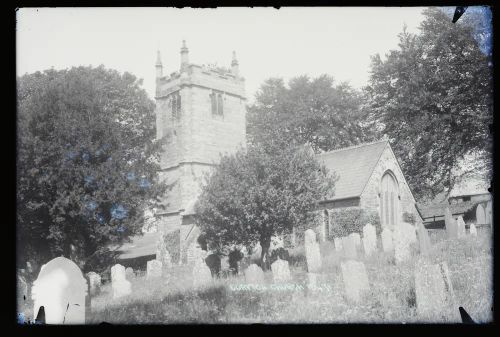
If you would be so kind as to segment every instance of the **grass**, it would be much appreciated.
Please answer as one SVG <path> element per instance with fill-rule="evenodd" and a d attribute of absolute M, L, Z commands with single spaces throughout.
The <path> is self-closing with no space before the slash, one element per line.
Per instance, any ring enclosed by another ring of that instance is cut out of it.
<path fill-rule="evenodd" d="M 307 286 L 305 265 L 299 261 L 291 266 L 292 280 L 289 284 L 291 289 L 273 287 L 271 272 L 266 272 L 266 289 L 237 289 L 238 285 L 244 284 L 244 278 L 240 276 L 214 280 L 212 284 L 200 289 L 193 289 L 189 265 L 172 268 L 161 280 L 149 281 L 140 276 L 132 280 L 133 293 L 124 299 L 112 300 L 110 284 L 104 285 L 100 294 L 92 298 L 92 311 L 87 317 L 87 323 L 96 324 L 103 321 L 119 324 L 226 323 L 423 323 L 417 315 L 413 271 L 418 255 L 403 264 L 397 265 L 389 254 L 379 252 L 369 257 L 359 257 L 365 263 L 371 288 L 360 305 L 345 300 L 339 263 L 344 259 L 333 248 L 329 242 L 321 245 L 323 265 L 319 282 L 323 289 L 311 290 Z M 457 240 L 446 240 L 443 232 L 433 235 L 432 239 L 434 244 L 429 258 L 436 263 L 446 261 L 448 265 L 457 303 L 464 308 L 476 322 L 491 322 L 493 318 L 492 248 L 491 232 L 486 229 L 478 232 L 478 238 L 469 237 Z"/>

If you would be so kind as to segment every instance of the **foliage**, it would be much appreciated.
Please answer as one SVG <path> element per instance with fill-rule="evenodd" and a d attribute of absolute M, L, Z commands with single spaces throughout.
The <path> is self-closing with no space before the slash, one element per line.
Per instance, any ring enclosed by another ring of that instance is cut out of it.
<path fill-rule="evenodd" d="M 410 225 L 415 225 L 416 223 L 416 218 L 414 214 L 409 212 L 403 212 L 402 218 L 403 216 L 403 221 L 412 224 Z"/>
<path fill-rule="evenodd" d="M 370 128 L 366 127 L 364 113 L 361 108 L 362 102 L 361 94 L 345 83 L 335 84 L 332 77 L 325 75 L 312 79 L 305 75 L 293 78 L 288 83 L 288 88 L 282 78 L 271 78 L 265 81 L 256 95 L 256 103 L 248 107 L 247 120 L 247 127 L 248 141 L 252 144 L 259 144 L 268 148 L 283 148 L 293 144 L 297 145 L 310 144 L 315 152 L 326 151 L 357 144 L 366 141 L 374 140 L 374 135 Z"/>
<path fill-rule="evenodd" d="M 336 237 L 341 237 L 346 236 L 352 233 L 362 233 L 364 226 L 369 223 L 375 226 L 377 234 L 381 233 L 382 230 L 379 216 L 377 212 L 356 207 L 350 207 L 352 208 L 336 209 L 330 211 L 330 240 L 332 240 Z"/>
<path fill-rule="evenodd" d="M 418 198 L 431 198 L 444 189 L 451 190 L 457 180 L 469 172 L 463 168 L 464 164 L 473 159 L 474 164 L 468 170 L 475 172 L 482 170 L 486 176 L 491 175 L 491 141 L 490 126 L 493 114 L 492 85 L 492 64 L 488 55 L 483 53 L 474 37 L 474 29 L 461 20 L 453 24 L 447 15 L 437 8 L 424 9 L 425 20 L 421 24 L 419 34 L 411 34 L 404 29 L 399 36 L 399 48 L 388 53 L 384 61 L 378 54 L 372 57 L 370 84 L 365 90 L 369 101 L 370 119 L 381 131 L 389 136 L 391 144 L 413 191 Z"/>
<path fill-rule="evenodd" d="M 273 235 L 283 235 L 291 232 L 293 227 L 301 228 L 316 217 L 313 211 L 321 200 L 333 191 L 334 179 L 315 159 L 314 154 L 302 148 L 290 147 L 278 154 L 267 153 L 263 148 L 251 146 L 247 151 L 241 150 L 233 155 L 222 157 L 220 163 L 205 185 L 195 207 L 196 221 L 210 246 L 216 251 L 225 251 L 234 245 L 243 245 L 250 251 L 259 241 L 262 247 L 262 259 L 267 255 Z"/>
<path fill-rule="evenodd" d="M 109 247 L 119 245 L 133 235 L 140 233 L 143 221 L 143 210 L 155 204 L 166 188 L 157 179 L 157 156 L 161 143 L 155 140 L 155 127 L 154 104 L 140 86 L 142 82 L 133 75 L 106 69 L 102 66 L 97 68 L 87 67 L 72 68 L 68 70 L 47 70 L 17 77 L 18 128 L 17 151 L 17 238 L 19 263 L 23 265 L 28 261 L 39 266 L 54 257 L 61 255 L 71 258 L 83 268 L 98 266 L 109 258 Z"/>
<path fill-rule="evenodd" d="M 165 242 L 165 246 L 166 246 L 171 258 L 172 263 L 176 264 L 179 263 L 180 255 L 180 229 L 179 229 L 172 231 L 164 235 Z"/>

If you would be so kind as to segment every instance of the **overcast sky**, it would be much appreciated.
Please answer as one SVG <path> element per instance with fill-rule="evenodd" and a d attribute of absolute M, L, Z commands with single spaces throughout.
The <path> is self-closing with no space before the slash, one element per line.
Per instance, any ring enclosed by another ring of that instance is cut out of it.
<path fill-rule="evenodd" d="M 50 68 L 60 69 L 82 65 L 104 66 L 122 71 L 128 71 L 144 80 L 144 87 L 150 96 L 154 98 L 156 50 L 160 49 L 165 75 L 178 70 L 180 63 L 180 50 L 182 39 L 186 40 L 189 51 L 190 62 L 198 64 L 216 63 L 222 66 L 230 66 L 232 51 L 236 51 L 241 73 L 245 78 L 247 95 L 250 101 L 263 81 L 270 77 L 290 77 L 306 74 L 314 77 L 324 73 L 331 75 L 338 81 L 348 81 L 356 88 L 366 85 L 369 75 L 370 55 L 383 54 L 397 47 L 398 35 L 406 22 L 409 32 L 415 32 L 422 19 L 422 7 L 390 8 L 353 8 L 318 7 L 313 8 L 228 8 L 206 9 L 140 8 L 60 8 L 20 9 L 17 13 L 17 73 L 20 75 Z"/>

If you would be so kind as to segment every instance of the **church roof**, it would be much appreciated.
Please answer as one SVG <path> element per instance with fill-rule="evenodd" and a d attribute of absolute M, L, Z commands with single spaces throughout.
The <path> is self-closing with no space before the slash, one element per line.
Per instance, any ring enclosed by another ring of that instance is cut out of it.
<path fill-rule="evenodd" d="M 337 200 L 355 197 L 359 197 L 362 193 L 374 169 L 384 150 L 388 144 L 388 140 L 375 141 L 377 142 L 366 143 L 355 146 L 344 148 L 323 153 L 316 155 L 319 162 L 326 166 L 330 171 L 334 171 L 337 175 L 338 179 L 335 185 L 335 193 L 328 200 Z"/>
<path fill-rule="evenodd" d="M 155 232 L 151 233 L 146 233 L 132 237 L 132 241 L 123 245 L 119 248 L 120 256 L 119 254 L 118 259 L 130 259 L 150 255 L 156 254 L 156 247 L 159 234 L 160 233 Z"/>

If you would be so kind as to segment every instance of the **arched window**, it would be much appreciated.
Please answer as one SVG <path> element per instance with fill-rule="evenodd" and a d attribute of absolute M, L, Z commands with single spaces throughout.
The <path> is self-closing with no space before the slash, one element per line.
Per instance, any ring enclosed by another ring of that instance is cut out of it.
<path fill-rule="evenodd" d="M 218 92 L 213 91 L 210 95 L 211 103 L 211 110 L 213 115 L 217 115 L 222 116 L 223 114 L 223 100 L 224 102 L 223 94 Z"/>
<path fill-rule="evenodd" d="M 400 210 L 399 203 L 399 190 L 398 183 L 394 175 L 391 171 L 387 171 L 383 176 L 381 180 L 380 197 L 380 218 L 382 226 L 392 228 L 397 225 L 401 217 L 399 215 Z"/>
<path fill-rule="evenodd" d="M 179 90 L 171 95 L 170 104 L 171 109 L 172 113 L 172 118 L 175 119 L 179 119 L 181 114 L 181 96 Z"/>

